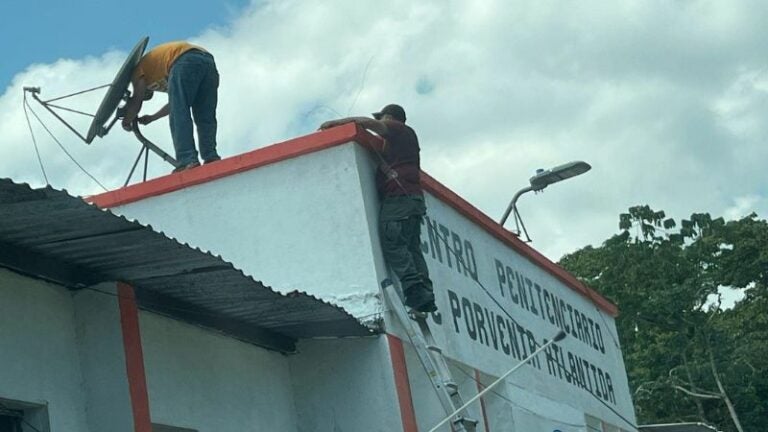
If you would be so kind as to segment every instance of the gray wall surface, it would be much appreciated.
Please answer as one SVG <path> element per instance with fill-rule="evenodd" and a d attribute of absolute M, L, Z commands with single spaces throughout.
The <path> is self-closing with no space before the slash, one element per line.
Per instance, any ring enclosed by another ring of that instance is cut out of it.
<path fill-rule="evenodd" d="M 140 323 L 152 419 L 154 423 L 193 429 L 202 432 L 224 432 L 269 431 L 296 432 L 295 410 L 287 357 L 204 329 L 147 312 L 140 312 Z"/>
<path fill-rule="evenodd" d="M 388 359 L 388 349 L 386 336 L 368 338 L 328 340 L 302 340 L 298 346 L 299 354 L 289 357 L 299 432 L 385 432 L 402 430 L 402 425 L 397 396 L 394 384 L 392 366 Z"/>
<path fill-rule="evenodd" d="M 86 290 L 81 290 L 73 293 L 80 360 L 83 373 L 83 384 L 86 394 L 88 420 L 91 431 L 134 432 L 134 426 L 132 406 L 129 391 L 122 331 L 118 304 L 116 283 L 104 283 Z"/>
<path fill-rule="evenodd" d="M 28 402 L 47 406 L 53 431 L 88 431 L 86 404 L 76 340 L 75 321 L 73 302 L 69 291 L 59 286 L 28 278 L 0 268 L 0 398 Z"/>

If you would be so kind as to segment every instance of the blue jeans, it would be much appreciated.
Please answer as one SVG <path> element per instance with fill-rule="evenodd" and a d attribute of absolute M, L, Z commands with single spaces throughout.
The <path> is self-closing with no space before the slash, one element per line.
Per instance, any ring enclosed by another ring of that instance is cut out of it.
<path fill-rule="evenodd" d="M 212 55 L 198 50 L 192 50 L 183 54 L 176 60 L 171 68 L 168 80 L 169 110 L 169 119 L 172 138 L 176 154 L 177 161 L 184 165 L 198 161 L 193 132 L 193 115 L 197 130 L 199 142 L 200 155 L 204 161 L 215 160 L 219 158 L 216 149 L 216 141 L 217 121 L 216 117 L 217 97 L 219 82 L 219 75 Z"/>

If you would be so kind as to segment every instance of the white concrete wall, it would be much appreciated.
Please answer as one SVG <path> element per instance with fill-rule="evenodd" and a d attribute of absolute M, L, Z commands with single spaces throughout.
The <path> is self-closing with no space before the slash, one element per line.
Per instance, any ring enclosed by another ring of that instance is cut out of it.
<path fill-rule="evenodd" d="M 289 357 L 299 432 L 387 432 L 401 430 L 402 424 L 391 364 L 388 358 L 388 349 L 386 337 L 331 340 L 303 340 L 298 345 L 299 354 Z"/>
<path fill-rule="evenodd" d="M 297 431 L 291 379 L 287 357 L 213 332 L 148 312 L 140 312 L 140 328 L 143 348 L 152 422 L 171 426 L 188 428 L 204 432 L 222 432 L 271 431 L 292 432 Z"/>
<path fill-rule="evenodd" d="M 369 213 L 374 203 L 365 200 L 361 191 L 361 183 L 372 183 L 372 178 L 360 178 L 358 159 L 365 151 L 357 145 L 350 143 L 234 175 L 214 181 L 117 207 L 114 211 L 152 226 L 170 236 L 221 256 L 276 290 L 286 292 L 298 289 L 337 303 L 356 316 L 367 316 L 380 311 L 374 297 L 378 292 L 378 279 L 371 264 L 374 260 L 371 233 L 367 226 Z"/>
<path fill-rule="evenodd" d="M 52 431 L 88 431 L 85 397 L 76 340 L 74 308 L 70 292 L 62 287 L 23 276 L 0 268 L 0 398 L 23 401 L 47 406 Z"/>

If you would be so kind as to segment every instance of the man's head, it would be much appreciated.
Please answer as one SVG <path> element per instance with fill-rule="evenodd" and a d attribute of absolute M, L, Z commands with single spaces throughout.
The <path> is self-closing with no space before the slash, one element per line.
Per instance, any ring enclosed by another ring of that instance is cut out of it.
<path fill-rule="evenodd" d="M 375 119 L 379 120 L 386 119 L 387 116 L 395 120 L 405 123 L 406 121 L 406 115 L 404 109 L 400 106 L 396 104 L 388 104 L 378 112 L 372 114 Z"/>

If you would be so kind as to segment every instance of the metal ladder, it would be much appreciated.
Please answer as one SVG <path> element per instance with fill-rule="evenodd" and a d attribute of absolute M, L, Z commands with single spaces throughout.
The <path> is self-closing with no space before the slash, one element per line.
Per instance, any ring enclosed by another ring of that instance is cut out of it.
<path fill-rule="evenodd" d="M 385 299 L 389 302 L 391 309 L 405 330 L 414 348 L 424 367 L 432 385 L 436 391 L 441 404 L 447 416 L 464 404 L 458 390 L 458 386 L 453 379 L 450 370 L 441 350 L 436 344 L 426 321 L 427 313 L 408 312 L 392 280 L 384 279 L 381 284 Z M 458 414 L 451 421 L 452 429 L 456 432 L 475 432 L 478 421 Z M 418 324 L 414 326 L 414 321 Z"/>

